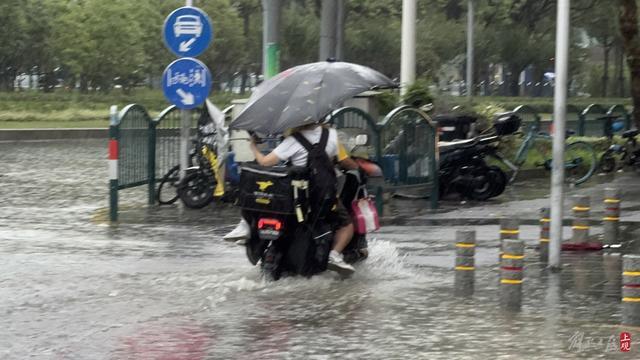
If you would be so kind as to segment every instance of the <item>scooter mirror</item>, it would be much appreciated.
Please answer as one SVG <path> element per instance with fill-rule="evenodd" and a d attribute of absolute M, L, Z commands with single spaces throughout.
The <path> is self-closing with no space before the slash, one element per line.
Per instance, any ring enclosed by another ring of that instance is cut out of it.
<path fill-rule="evenodd" d="M 362 146 L 367 145 L 368 141 L 368 135 L 366 134 L 360 134 L 355 137 L 355 145 L 358 146 Z"/>

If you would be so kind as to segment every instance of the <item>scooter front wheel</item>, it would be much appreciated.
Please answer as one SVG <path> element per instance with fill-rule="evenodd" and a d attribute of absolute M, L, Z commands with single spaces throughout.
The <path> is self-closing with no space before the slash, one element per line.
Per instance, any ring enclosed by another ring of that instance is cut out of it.
<path fill-rule="evenodd" d="M 501 195 L 504 191 L 508 182 L 508 178 L 502 169 L 497 166 L 489 166 L 488 170 L 490 175 L 492 186 L 492 192 L 490 197 L 495 197 Z"/>
<path fill-rule="evenodd" d="M 474 200 L 483 201 L 489 199 L 495 191 L 492 183 L 493 177 L 489 170 L 486 168 L 478 168 L 473 170 L 471 174 L 473 178 L 470 185 L 466 190 L 466 195 Z"/>

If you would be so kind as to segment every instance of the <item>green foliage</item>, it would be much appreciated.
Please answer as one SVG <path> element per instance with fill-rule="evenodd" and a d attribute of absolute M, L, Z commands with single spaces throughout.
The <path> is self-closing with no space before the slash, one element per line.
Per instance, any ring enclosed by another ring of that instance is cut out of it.
<path fill-rule="evenodd" d="M 127 93 L 121 90 L 115 89 L 108 94 L 100 93 L 81 94 L 76 92 L 60 91 L 50 93 L 34 92 L 36 91 L 8 93 L 0 91 L 0 128 L 33 128 L 56 127 L 108 127 L 108 115 L 110 105 L 116 105 L 121 108 L 130 103 L 137 103 L 143 105 L 153 117 L 170 105 L 160 91 L 142 89 Z M 227 107 L 238 95 L 227 93 L 217 93 L 209 99 L 221 109 Z"/>
<path fill-rule="evenodd" d="M 288 7 L 283 10 L 283 21 L 282 32 L 283 42 L 281 48 L 281 70 L 300 64 L 317 61 L 318 51 L 320 21 L 315 12 L 312 1 L 304 1 L 301 3 L 293 3 Z"/>
<path fill-rule="evenodd" d="M 395 108 L 397 107 L 399 100 L 399 95 L 397 91 L 393 90 L 385 90 L 387 91 L 382 91 L 378 93 L 375 97 L 377 104 L 379 115 L 383 116 L 387 114 Z"/>
<path fill-rule="evenodd" d="M 85 91 L 90 88 L 108 92 L 117 84 L 129 90 L 152 79 L 156 82 L 164 67 L 175 58 L 165 47 L 161 38 L 162 21 L 174 9 L 183 5 L 183 1 L 149 0 L 83 0 L 71 1 L 49 0 L 2 0 L 0 4 L 0 88 L 10 89 L 16 75 L 23 72 L 45 75 L 49 91 L 60 77 L 72 89 L 79 83 Z M 540 78 L 545 71 L 552 71 L 555 27 L 555 2 L 535 0 L 490 0 L 476 1 L 475 56 L 475 80 L 491 81 L 489 68 L 501 65 L 512 86 L 512 91 L 517 90 L 517 74 L 530 65 L 534 70 L 534 78 Z M 213 21 L 215 34 L 212 46 L 200 57 L 213 72 L 214 88 L 239 76 L 261 72 L 262 50 L 262 0 L 198 0 L 195 5 L 203 8 Z M 393 78 L 399 76 L 402 2 L 398 0 L 350 0 L 346 2 L 345 60 L 370 66 Z M 416 66 L 418 77 L 437 83 L 442 65 L 464 66 L 467 1 L 461 0 L 418 0 Z M 572 7 L 573 47 L 571 53 L 571 70 L 575 79 L 591 79 L 590 87 L 595 87 L 595 77 L 586 75 L 594 70 L 580 65 L 590 61 L 582 45 L 589 44 L 618 46 L 617 22 L 611 15 L 615 8 L 614 3 L 589 0 L 573 0 Z M 320 0 L 283 0 L 282 5 L 281 30 L 281 69 L 318 60 Z"/>
<path fill-rule="evenodd" d="M 362 64 L 373 68 L 389 76 L 394 77 L 399 75 L 400 59 L 400 36 L 401 24 L 400 15 L 394 12 L 387 14 L 383 17 L 384 21 L 380 22 L 381 16 L 375 15 L 383 11 L 377 5 L 381 2 L 379 1 L 374 1 L 370 8 L 363 9 L 363 15 L 349 17 L 347 22 L 345 46 L 345 59 L 348 61 Z M 361 1 L 358 3 L 369 3 Z"/>
<path fill-rule="evenodd" d="M 402 100 L 403 103 L 415 107 L 419 107 L 433 102 L 433 98 L 429 92 L 428 83 L 424 80 L 418 80 L 408 87 L 407 91 L 403 97 Z"/>

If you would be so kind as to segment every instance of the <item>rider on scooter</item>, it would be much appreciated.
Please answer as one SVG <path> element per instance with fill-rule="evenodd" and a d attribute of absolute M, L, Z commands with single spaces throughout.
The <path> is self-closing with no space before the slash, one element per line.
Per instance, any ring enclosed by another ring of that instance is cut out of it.
<path fill-rule="evenodd" d="M 308 151 L 292 134 L 298 131 L 311 145 L 319 142 L 324 128 L 329 133 L 325 150 L 330 159 L 335 159 L 342 168 L 349 170 L 358 168 L 357 163 L 350 158 L 338 140 L 337 130 L 330 128 L 325 128 L 317 124 L 311 124 L 294 129 L 291 135 L 287 136 L 271 153 L 264 155 L 258 150 L 254 142 L 250 145 L 257 162 L 263 166 L 274 166 L 283 161 L 289 161 L 295 166 L 307 166 Z M 345 274 L 349 274 L 355 271 L 353 267 L 345 262 L 341 253 L 351 240 L 353 236 L 353 225 L 349 214 L 340 201 L 336 200 L 334 206 L 324 219 L 331 224 L 334 231 L 334 239 L 327 266 L 331 270 Z M 244 235 L 248 236 L 247 230 Z"/>

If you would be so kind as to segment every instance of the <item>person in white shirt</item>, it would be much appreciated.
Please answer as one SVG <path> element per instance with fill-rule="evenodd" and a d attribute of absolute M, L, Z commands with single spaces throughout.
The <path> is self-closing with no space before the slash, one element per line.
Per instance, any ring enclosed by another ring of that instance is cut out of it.
<path fill-rule="evenodd" d="M 327 218 L 334 230 L 334 240 L 328 263 L 328 268 L 343 274 L 349 274 L 355 271 L 353 267 L 345 262 L 341 253 L 351 240 L 353 236 L 353 225 L 349 214 L 340 201 L 336 200 L 336 205 Z M 274 166 L 283 161 L 289 161 L 295 166 L 307 166 L 308 153 L 304 146 L 297 141 L 294 136 L 289 135 L 272 151 L 264 156 L 257 148 L 253 141 L 251 147 L 257 162 L 262 166 Z M 325 150 L 330 159 L 335 159 L 342 168 L 349 170 L 358 168 L 357 163 L 350 158 L 340 143 L 335 129 L 329 128 L 329 134 Z M 312 144 L 319 143 L 323 127 L 317 124 L 311 124 L 293 130 L 292 132 L 299 132 Z"/>

